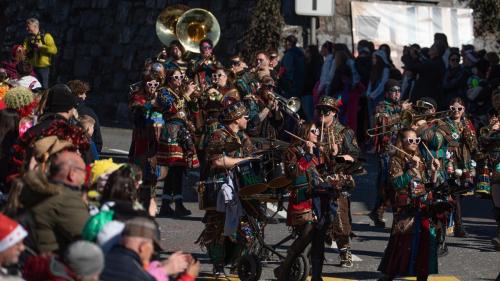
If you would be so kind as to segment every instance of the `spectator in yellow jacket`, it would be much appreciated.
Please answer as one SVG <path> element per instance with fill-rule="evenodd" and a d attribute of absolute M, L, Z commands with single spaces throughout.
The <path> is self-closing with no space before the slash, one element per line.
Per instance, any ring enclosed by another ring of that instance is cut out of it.
<path fill-rule="evenodd" d="M 39 21 L 35 18 L 29 18 L 26 22 L 26 29 L 29 35 L 25 40 L 23 44 L 26 50 L 27 58 L 32 65 L 36 74 L 41 82 L 44 88 L 49 88 L 49 71 L 51 64 L 51 57 L 57 53 L 57 49 L 53 37 L 48 33 L 40 31 Z"/>

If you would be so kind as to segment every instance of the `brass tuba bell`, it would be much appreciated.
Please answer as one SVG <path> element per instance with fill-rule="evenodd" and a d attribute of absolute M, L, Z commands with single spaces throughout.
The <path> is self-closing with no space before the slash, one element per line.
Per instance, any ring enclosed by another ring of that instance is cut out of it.
<path fill-rule="evenodd" d="M 159 39 L 165 46 L 169 46 L 171 42 L 178 39 L 176 32 L 176 27 L 179 19 L 185 12 L 189 10 L 188 6 L 177 4 L 179 5 L 173 5 L 168 7 L 161 11 L 156 21 L 156 33 Z"/>
<path fill-rule="evenodd" d="M 207 38 L 211 40 L 215 46 L 219 40 L 221 32 L 220 26 L 214 15 L 210 12 L 204 9 L 194 8 L 196 9 L 191 9 L 186 12 L 178 19 L 175 30 L 178 39 L 187 51 L 198 53 L 200 52 L 199 43 L 202 39 Z"/>

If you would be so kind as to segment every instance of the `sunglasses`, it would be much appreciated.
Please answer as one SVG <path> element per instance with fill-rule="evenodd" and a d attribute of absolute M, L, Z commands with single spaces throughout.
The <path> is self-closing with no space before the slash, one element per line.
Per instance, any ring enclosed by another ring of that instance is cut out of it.
<path fill-rule="evenodd" d="M 318 111 L 320 115 L 324 115 L 324 116 L 328 115 L 332 112 L 334 112 L 330 109 L 319 109 Z"/>
<path fill-rule="evenodd" d="M 313 129 L 312 129 L 309 131 L 315 135 L 319 135 L 320 134 L 320 130 L 317 128 Z"/>
<path fill-rule="evenodd" d="M 206 45 L 205 45 L 200 48 L 203 50 L 211 50 L 212 48 L 212 46 Z"/>
<path fill-rule="evenodd" d="M 451 106 L 450 105 L 450 110 L 458 112 L 460 112 L 464 110 L 464 107 L 458 106 L 459 107 Z"/>
<path fill-rule="evenodd" d="M 176 80 L 180 80 L 184 79 L 184 75 L 173 75 L 172 78 Z"/>
<path fill-rule="evenodd" d="M 276 86 L 271 84 L 263 84 L 262 86 L 269 89 L 273 89 L 277 87 Z"/>
<path fill-rule="evenodd" d="M 230 63 L 234 66 L 239 66 L 241 62 L 239 61 L 233 61 Z"/>
<path fill-rule="evenodd" d="M 401 90 L 400 87 L 396 86 L 389 89 L 390 94 L 391 93 L 401 92 L 399 91 Z"/>
<path fill-rule="evenodd" d="M 154 80 L 146 82 L 147 87 L 151 88 L 155 88 L 159 86 L 160 83 L 158 81 Z"/>
<path fill-rule="evenodd" d="M 417 144 L 417 145 L 421 142 L 421 138 L 419 137 L 415 138 L 407 138 L 406 141 L 408 144 Z"/>
<path fill-rule="evenodd" d="M 217 79 L 223 76 L 226 76 L 223 74 L 219 73 L 217 74 L 212 74 L 212 79 Z"/>

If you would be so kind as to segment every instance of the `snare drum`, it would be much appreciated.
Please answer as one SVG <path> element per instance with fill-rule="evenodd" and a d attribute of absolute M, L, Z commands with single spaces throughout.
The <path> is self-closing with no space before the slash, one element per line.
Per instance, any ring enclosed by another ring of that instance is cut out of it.
<path fill-rule="evenodd" d="M 268 180 L 270 188 L 283 188 L 288 186 L 293 182 L 285 176 L 285 166 L 283 162 L 279 161 L 280 162 L 274 162 L 272 165 L 271 170 L 268 176 Z"/>
<path fill-rule="evenodd" d="M 260 159 L 252 159 L 239 162 L 232 170 L 232 174 L 234 175 L 234 180 L 239 190 L 238 194 L 241 196 L 246 196 L 255 194 L 262 193 L 268 188 L 268 184 L 266 183 L 262 163 Z"/>
<path fill-rule="evenodd" d="M 218 193 L 225 181 L 219 180 L 215 180 L 213 181 L 201 181 L 197 183 L 199 210 L 216 210 L 217 200 Z"/>

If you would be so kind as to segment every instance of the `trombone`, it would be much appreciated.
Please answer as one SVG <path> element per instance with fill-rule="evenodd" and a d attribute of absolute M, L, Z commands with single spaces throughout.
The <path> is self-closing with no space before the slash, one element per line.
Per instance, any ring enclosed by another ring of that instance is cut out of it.
<path fill-rule="evenodd" d="M 288 99 L 276 93 L 268 93 L 268 97 L 273 100 L 277 101 L 280 106 L 280 107 L 285 113 L 289 115 L 293 118 L 298 122 L 300 122 L 301 121 L 300 117 L 297 112 L 300 110 L 301 103 L 299 98 L 295 97 L 292 97 Z"/>
<path fill-rule="evenodd" d="M 383 125 L 368 129 L 366 134 L 370 137 L 373 137 L 387 134 L 391 134 L 398 130 L 402 127 L 409 127 L 418 121 L 422 120 L 426 120 L 426 121 L 438 119 L 443 119 L 450 115 L 453 110 L 438 111 L 440 112 L 421 114 L 416 114 L 411 110 L 405 110 L 400 113 L 399 118 L 388 124 Z"/>

